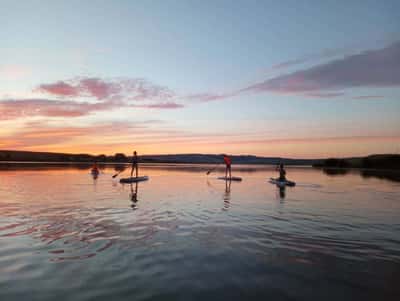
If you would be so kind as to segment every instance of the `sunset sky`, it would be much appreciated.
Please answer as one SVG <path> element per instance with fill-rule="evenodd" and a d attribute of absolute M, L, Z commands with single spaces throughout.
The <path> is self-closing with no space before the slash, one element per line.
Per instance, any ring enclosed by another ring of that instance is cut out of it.
<path fill-rule="evenodd" d="M 197 1 L 0 1 L 0 149 L 103 154 L 128 153 L 135 149 L 141 154 L 192 153 L 224 153 L 303 158 L 365 155 L 375 153 L 400 153 L 400 1 Z"/>

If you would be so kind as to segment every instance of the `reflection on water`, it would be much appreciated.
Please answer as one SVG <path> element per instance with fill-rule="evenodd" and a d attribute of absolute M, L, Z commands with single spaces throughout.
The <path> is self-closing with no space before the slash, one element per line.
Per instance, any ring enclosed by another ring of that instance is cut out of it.
<path fill-rule="evenodd" d="M 400 174 L 399 172 L 389 171 L 369 170 L 361 170 L 360 172 L 363 177 L 366 178 L 376 178 L 388 180 L 396 182 L 400 182 Z"/>
<path fill-rule="evenodd" d="M 273 167 L 255 166 L 234 169 L 235 174 L 243 178 L 242 182 L 221 181 L 216 179 L 223 170 L 209 176 L 205 174 L 209 166 L 172 166 L 151 165 L 142 167 L 141 174 L 150 176 L 150 181 L 124 185 L 119 184 L 119 177 L 112 178 L 116 171 L 114 166 L 103 165 L 97 180 L 90 175 L 90 166 L 69 167 L 55 166 L 35 168 L 31 165 L 27 168 L 9 166 L 0 170 L 0 300 L 125 300 L 129 299 L 144 300 L 206 299 L 223 300 L 241 299 L 306 300 L 321 298 L 329 300 L 393 300 L 400 296 L 399 288 L 396 281 L 400 276 L 400 183 L 374 173 L 362 174 L 353 170 L 335 176 L 310 168 L 288 168 L 288 176 L 298 183 L 295 187 L 281 190 L 266 180 L 275 175 Z"/>
<path fill-rule="evenodd" d="M 349 173 L 350 171 L 350 169 L 342 168 L 326 168 L 322 169 L 325 174 L 333 176 L 340 175 L 345 175 Z"/>
<path fill-rule="evenodd" d="M 282 187 L 278 187 L 279 191 L 279 195 L 281 199 L 284 199 L 286 195 L 286 187 L 284 186 Z"/>
<path fill-rule="evenodd" d="M 130 199 L 132 203 L 131 205 L 132 209 L 136 209 L 137 207 L 138 197 L 137 199 L 138 193 L 138 182 L 134 183 L 135 184 L 131 183 L 130 186 L 131 191 L 130 195 Z"/>
<path fill-rule="evenodd" d="M 228 210 L 230 206 L 231 194 L 231 186 L 232 182 L 229 178 L 229 180 L 225 180 L 225 191 L 223 196 L 224 204 L 223 210 Z"/>
<path fill-rule="evenodd" d="M 232 181 L 230 180 L 225 180 L 225 189 L 224 200 L 225 200 L 229 201 L 230 199 L 231 187 Z"/>
<path fill-rule="evenodd" d="M 388 180 L 396 182 L 400 182 L 400 172 L 398 171 L 383 170 L 369 169 L 356 169 L 336 168 L 325 168 L 321 170 L 326 174 L 332 176 L 342 176 L 350 173 L 357 174 L 358 174 L 364 178 L 375 178 Z"/>

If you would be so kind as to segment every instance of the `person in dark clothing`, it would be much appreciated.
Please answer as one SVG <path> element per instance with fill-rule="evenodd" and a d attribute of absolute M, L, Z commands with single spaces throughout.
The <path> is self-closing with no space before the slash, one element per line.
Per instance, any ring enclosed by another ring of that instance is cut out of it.
<path fill-rule="evenodd" d="M 138 158 L 136 150 L 135 152 L 134 150 L 132 159 L 131 174 L 131 178 L 133 175 L 134 169 L 135 171 L 135 176 L 138 177 Z"/>
<path fill-rule="evenodd" d="M 286 171 L 285 171 L 283 163 L 280 163 L 278 168 L 277 169 L 279 172 L 279 181 L 286 181 Z"/>

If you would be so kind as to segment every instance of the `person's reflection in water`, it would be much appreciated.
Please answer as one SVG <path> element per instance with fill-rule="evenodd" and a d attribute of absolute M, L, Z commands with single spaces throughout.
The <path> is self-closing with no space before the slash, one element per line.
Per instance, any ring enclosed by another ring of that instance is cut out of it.
<path fill-rule="evenodd" d="M 137 200 L 138 189 L 138 184 L 137 182 L 134 184 L 130 184 L 131 191 L 130 196 L 130 201 L 132 202 L 131 207 L 134 211 L 135 210 L 137 209 L 137 205 L 138 199 Z M 133 187 L 134 185 L 135 187 L 135 188 Z"/>
<path fill-rule="evenodd" d="M 224 202 L 224 206 L 223 210 L 228 210 L 230 206 L 230 201 L 231 197 L 230 192 L 231 194 L 231 180 L 226 180 L 225 183 L 225 192 L 223 196 Z"/>
<path fill-rule="evenodd" d="M 279 196 L 282 201 L 285 199 L 286 195 L 286 188 L 284 185 L 283 187 L 279 187 Z"/>
<path fill-rule="evenodd" d="M 92 173 L 91 174 L 93 181 L 93 186 L 96 192 L 97 184 L 98 174 Z"/>

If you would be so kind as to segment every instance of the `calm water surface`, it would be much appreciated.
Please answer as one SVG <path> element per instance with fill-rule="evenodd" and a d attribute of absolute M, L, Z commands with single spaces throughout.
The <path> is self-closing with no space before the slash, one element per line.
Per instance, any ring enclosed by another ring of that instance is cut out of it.
<path fill-rule="evenodd" d="M 16 168 L 0 169 L 0 300 L 204 300 L 308 300 L 312 299 L 335 300 L 400 300 L 400 182 L 374 177 L 363 177 L 357 171 L 341 175 L 331 175 L 309 168 L 288 168 L 288 178 L 298 182 L 297 186 L 283 191 L 266 181 L 277 173 L 270 167 L 244 167 L 234 170 L 235 175 L 243 177 L 243 181 L 228 183 L 215 179 L 222 171 L 206 176 L 207 166 L 148 166 L 142 168 L 141 173 L 150 176 L 150 180 L 136 185 L 122 185 L 111 176 L 116 173 L 113 167 L 104 168 L 98 179 L 93 179 L 87 168 Z"/>

